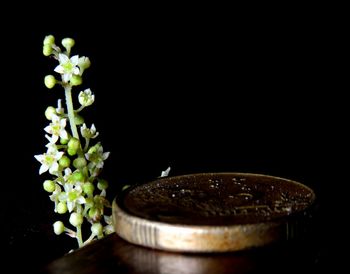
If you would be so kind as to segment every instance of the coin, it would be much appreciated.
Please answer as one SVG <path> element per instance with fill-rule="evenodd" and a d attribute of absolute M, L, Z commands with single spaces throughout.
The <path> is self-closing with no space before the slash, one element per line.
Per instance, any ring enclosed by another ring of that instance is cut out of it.
<path fill-rule="evenodd" d="M 299 232 L 301 221 L 309 216 L 310 209 L 314 203 L 316 198 L 314 191 L 305 185 L 288 179 L 260 174 L 242 173 L 200 173 L 162 178 L 150 182 L 132 187 L 120 193 L 113 201 L 113 220 L 116 233 L 122 238 L 132 243 L 163 250 L 197 252 L 219 252 L 240 250 L 265 245 L 283 239 L 295 238 Z"/>

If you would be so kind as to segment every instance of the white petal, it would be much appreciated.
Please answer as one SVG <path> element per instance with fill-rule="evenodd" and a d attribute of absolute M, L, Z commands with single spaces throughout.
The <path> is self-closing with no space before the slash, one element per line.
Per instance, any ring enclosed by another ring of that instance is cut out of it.
<path fill-rule="evenodd" d="M 78 75 L 79 75 L 80 70 L 79 69 L 78 67 L 74 67 L 73 70 L 73 74 Z"/>
<path fill-rule="evenodd" d="M 39 173 L 40 175 L 45 172 L 49 169 L 49 166 L 44 164 L 42 164 L 39 170 Z"/>
<path fill-rule="evenodd" d="M 44 155 L 35 155 L 34 157 L 40 162 L 42 162 L 44 157 Z"/>
<path fill-rule="evenodd" d="M 56 72 L 60 74 L 63 74 L 64 73 L 64 69 L 63 66 L 59 65 L 53 70 Z"/>
<path fill-rule="evenodd" d="M 71 212 L 72 211 L 74 207 L 74 203 L 72 202 L 67 201 L 67 207 L 69 212 Z"/>
<path fill-rule="evenodd" d="M 64 82 L 68 82 L 70 80 L 71 76 L 71 74 L 63 74 L 62 79 Z"/>
<path fill-rule="evenodd" d="M 79 56 L 77 55 L 73 56 L 70 58 L 71 63 L 74 63 L 72 64 L 77 65 L 79 61 Z"/>
<path fill-rule="evenodd" d="M 61 63 L 65 63 L 69 61 L 69 59 L 67 55 L 60 53 L 58 57 L 59 57 L 59 62 Z"/>
<path fill-rule="evenodd" d="M 83 196 L 80 196 L 75 200 L 79 203 L 77 204 L 82 204 L 86 203 L 86 201 L 84 197 Z"/>
<path fill-rule="evenodd" d="M 103 152 L 102 159 L 105 160 L 109 157 L 110 153 L 111 152 L 105 152 L 104 154 Z"/>
<path fill-rule="evenodd" d="M 67 131 L 64 130 L 60 132 L 60 137 L 63 139 L 68 139 L 69 138 L 68 135 Z"/>

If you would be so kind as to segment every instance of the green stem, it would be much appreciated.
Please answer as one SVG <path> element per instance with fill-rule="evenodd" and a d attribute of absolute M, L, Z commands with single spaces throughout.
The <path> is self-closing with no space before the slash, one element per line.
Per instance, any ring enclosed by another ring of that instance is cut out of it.
<path fill-rule="evenodd" d="M 78 246 L 81 247 L 83 246 L 82 233 L 82 231 L 81 226 L 77 226 L 76 229 L 77 229 L 76 232 L 76 237 L 78 242 Z"/>
<path fill-rule="evenodd" d="M 65 91 L 66 102 L 67 108 L 69 121 L 71 129 L 72 135 L 79 140 L 79 137 L 77 129 L 75 122 L 75 118 L 73 105 L 71 91 L 72 87 L 69 85 L 67 85 L 64 87 Z"/>

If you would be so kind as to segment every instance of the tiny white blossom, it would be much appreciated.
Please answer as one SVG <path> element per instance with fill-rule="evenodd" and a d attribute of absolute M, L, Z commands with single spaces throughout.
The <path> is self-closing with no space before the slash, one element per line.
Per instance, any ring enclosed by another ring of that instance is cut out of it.
<path fill-rule="evenodd" d="M 41 154 L 42 155 L 37 155 L 33 156 L 41 163 L 41 166 L 39 170 L 39 174 L 41 174 L 49 170 L 49 173 L 55 175 L 57 172 L 59 168 L 59 165 L 57 161 L 62 157 L 64 153 L 59 151 L 52 148 L 53 149 L 48 149 L 47 153 Z"/>
<path fill-rule="evenodd" d="M 64 188 L 65 194 L 60 196 L 60 199 L 66 201 L 68 210 L 70 212 L 74 211 L 73 210 L 76 206 L 76 204 L 82 204 L 86 203 L 86 202 L 85 198 L 81 195 L 83 191 L 82 190 L 82 183 L 78 182 L 74 183 L 76 184 L 69 183 L 65 183 Z"/>
<path fill-rule="evenodd" d="M 56 143 L 59 138 L 60 137 L 64 139 L 69 139 L 67 131 L 65 130 L 66 124 L 66 119 L 53 114 L 52 117 L 52 121 L 49 126 L 45 127 L 44 129 L 47 133 L 52 134 L 52 139 L 51 137 L 50 143 Z"/>
<path fill-rule="evenodd" d="M 99 169 L 103 168 L 104 164 L 104 162 L 109 156 L 110 152 L 103 152 L 103 148 L 101 144 L 99 142 L 98 144 L 89 149 L 89 151 L 85 154 L 86 160 L 87 158 L 90 162 L 88 166 L 90 169 L 99 168 Z"/>
<path fill-rule="evenodd" d="M 94 124 L 92 124 L 90 129 L 88 128 L 87 127 L 85 123 L 81 126 L 80 131 L 81 131 L 81 135 L 85 138 L 89 139 L 92 138 L 90 139 L 96 138 L 99 134 L 99 132 L 96 132 L 96 128 Z"/>
<path fill-rule="evenodd" d="M 80 92 L 78 96 L 79 103 L 83 106 L 85 107 L 89 106 L 94 103 L 95 98 L 94 93 L 93 95 L 90 88 L 89 88 L 85 90 Z"/>
<path fill-rule="evenodd" d="M 60 53 L 58 56 L 59 63 L 61 63 L 53 70 L 56 72 L 61 74 L 62 76 L 62 80 L 65 82 L 71 81 L 70 80 L 73 74 L 75 75 L 79 75 L 80 73 L 79 66 L 78 68 L 79 56 L 77 55 L 73 56 L 70 58 L 65 54 Z"/>

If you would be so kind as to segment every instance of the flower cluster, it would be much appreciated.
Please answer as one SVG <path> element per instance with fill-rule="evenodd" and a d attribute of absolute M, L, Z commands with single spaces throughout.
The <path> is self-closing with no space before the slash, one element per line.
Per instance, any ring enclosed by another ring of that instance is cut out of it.
<path fill-rule="evenodd" d="M 63 50 L 55 44 L 55 36 L 49 35 L 44 38 L 43 55 L 52 57 L 59 62 L 54 71 L 60 75 L 59 81 L 54 75 L 46 75 L 44 81 L 45 85 L 49 90 L 58 85 L 64 89 L 66 106 L 62 106 L 62 100 L 58 98 L 57 107 L 49 106 L 45 111 L 45 116 L 50 123 L 44 128 L 46 133 L 45 137 L 48 141 L 45 153 L 33 156 L 41 163 L 39 174 L 49 172 L 50 178 L 44 181 L 43 186 L 44 190 L 50 193 L 50 199 L 54 204 L 54 211 L 59 214 L 69 214 L 68 220 L 74 229 L 68 228 L 61 219 L 53 224 L 54 232 L 58 235 L 64 232 L 71 237 L 76 238 L 79 248 L 95 239 L 99 239 L 114 231 L 111 221 L 111 216 L 106 215 L 106 208 L 112 207 L 106 197 L 106 190 L 108 186 L 108 182 L 100 177 L 105 161 L 109 157 L 109 152 L 105 152 L 100 142 L 95 141 L 99 134 L 94 124 L 88 126 L 81 115 L 81 111 L 94 103 L 95 96 L 90 89 L 84 89 L 78 93 L 77 100 L 80 105 L 76 110 L 73 105 L 72 89 L 82 84 L 82 76 L 85 69 L 89 68 L 91 64 L 88 57 L 71 56 L 71 50 L 75 43 L 74 39 L 68 38 L 62 39 Z M 82 227 L 85 219 L 91 226 L 91 235 L 84 240 L 82 234 Z"/>

